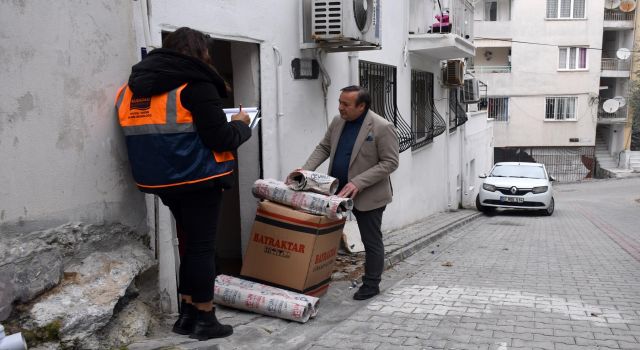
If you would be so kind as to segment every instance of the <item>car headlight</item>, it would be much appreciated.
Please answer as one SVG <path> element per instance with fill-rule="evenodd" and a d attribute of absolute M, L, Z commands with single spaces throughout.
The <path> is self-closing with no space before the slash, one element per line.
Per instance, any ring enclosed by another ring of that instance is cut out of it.
<path fill-rule="evenodd" d="M 544 193 L 548 190 L 548 186 L 538 186 L 540 187 L 535 187 L 532 189 L 532 193 L 535 194 Z"/>
<path fill-rule="evenodd" d="M 491 192 L 494 192 L 496 189 L 497 188 L 493 185 L 484 183 L 482 186 L 484 190 Z"/>

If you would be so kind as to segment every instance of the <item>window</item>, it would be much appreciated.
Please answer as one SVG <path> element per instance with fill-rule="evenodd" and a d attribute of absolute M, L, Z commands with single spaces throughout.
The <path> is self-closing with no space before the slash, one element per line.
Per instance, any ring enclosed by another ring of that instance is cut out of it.
<path fill-rule="evenodd" d="M 467 120 L 466 112 L 466 108 L 462 105 L 460 101 L 462 100 L 460 96 L 462 92 L 461 88 L 450 88 L 449 91 L 449 131 L 452 132 L 456 130 L 458 126 L 463 125 Z"/>
<path fill-rule="evenodd" d="M 410 126 L 402 117 L 399 112 L 397 107 L 396 74 L 396 67 L 382 64 L 364 61 L 359 61 L 359 73 L 360 85 L 368 89 L 371 96 L 371 103 L 370 107 L 372 111 L 378 114 L 395 125 L 400 145 L 400 153 L 410 148 L 413 142 L 412 131 Z"/>
<path fill-rule="evenodd" d="M 546 97 L 546 105 L 545 120 L 576 120 L 576 113 L 577 97 Z"/>
<path fill-rule="evenodd" d="M 580 19 L 585 18 L 585 0 L 547 0 L 547 18 L 570 19 Z"/>
<path fill-rule="evenodd" d="M 559 47 L 559 64 L 558 69 L 563 70 L 583 70 L 587 69 L 587 48 L 579 47 Z"/>
<path fill-rule="evenodd" d="M 507 122 L 509 119 L 509 97 L 489 97 L 487 98 L 482 98 L 479 104 L 481 110 L 487 110 L 488 118 L 493 119 L 496 121 L 502 121 Z"/>
<path fill-rule="evenodd" d="M 485 4 L 484 13 L 484 20 L 487 21 L 497 21 L 497 0 L 486 0 L 484 6 Z"/>
<path fill-rule="evenodd" d="M 428 72 L 412 70 L 411 87 L 411 103 L 412 125 L 412 130 L 414 137 L 414 142 L 411 149 L 415 150 L 432 142 L 434 137 L 443 133 L 446 128 L 445 122 L 435 108 L 434 99 L 434 75 Z"/>

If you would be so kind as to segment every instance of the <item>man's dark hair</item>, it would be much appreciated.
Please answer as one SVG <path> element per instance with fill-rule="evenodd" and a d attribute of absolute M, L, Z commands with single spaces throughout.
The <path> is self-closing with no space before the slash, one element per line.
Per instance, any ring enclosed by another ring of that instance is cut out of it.
<path fill-rule="evenodd" d="M 371 101 L 371 97 L 367 89 L 361 86 L 356 85 L 352 85 L 341 89 L 342 92 L 358 92 L 358 95 L 356 101 L 356 105 L 358 105 L 362 103 L 364 103 L 366 108 L 369 109 Z"/>
<path fill-rule="evenodd" d="M 199 31 L 186 27 L 182 27 L 166 36 L 163 42 L 163 48 L 170 49 L 192 57 L 197 58 L 211 64 L 210 57 L 208 53 L 209 36 Z"/>

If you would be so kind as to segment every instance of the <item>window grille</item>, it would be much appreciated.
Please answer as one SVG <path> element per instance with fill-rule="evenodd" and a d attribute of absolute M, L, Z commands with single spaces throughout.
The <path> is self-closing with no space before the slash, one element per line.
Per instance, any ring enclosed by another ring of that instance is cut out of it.
<path fill-rule="evenodd" d="M 487 110 L 487 116 L 495 121 L 508 122 L 509 120 L 509 97 L 489 97 L 487 98 L 482 98 L 480 102 L 480 110 Z"/>
<path fill-rule="evenodd" d="M 450 88 L 449 93 L 449 131 L 452 132 L 456 130 L 458 126 L 463 125 L 468 119 L 466 115 L 466 109 L 461 103 L 461 97 L 460 99 L 461 89 L 459 88 Z"/>
<path fill-rule="evenodd" d="M 518 147 L 494 148 L 494 163 L 501 162 L 536 162 L 545 164 L 548 174 L 554 177 L 557 181 L 562 182 L 579 181 L 585 179 L 592 178 L 595 170 L 595 147 L 591 146 L 584 147 Z"/>
<path fill-rule="evenodd" d="M 487 21 L 497 21 L 497 0 L 486 0 L 485 4 L 484 13 L 484 20 Z"/>
<path fill-rule="evenodd" d="M 444 120 L 435 107 L 434 100 L 434 75 L 428 72 L 412 70 L 411 91 L 412 130 L 414 137 L 412 148 L 414 150 L 424 146 L 432 142 L 433 138 L 443 133 L 446 129 L 446 125 Z"/>
<path fill-rule="evenodd" d="M 585 0 L 547 0 L 547 18 L 573 19 L 580 18 L 585 18 Z"/>
<path fill-rule="evenodd" d="M 396 128 L 400 146 L 400 153 L 410 148 L 413 142 L 412 131 L 408 123 L 403 119 L 398 110 L 397 105 L 397 94 L 396 67 L 382 64 L 365 61 L 359 61 L 359 73 L 360 85 L 368 90 L 371 96 L 371 110 L 393 123 Z"/>
<path fill-rule="evenodd" d="M 572 70 L 587 69 L 587 48 L 581 47 L 559 47 L 559 64 L 558 68 L 565 70 Z"/>
<path fill-rule="evenodd" d="M 576 111 L 577 97 L 546 97 L 546 105 L 545 120 L 576 120 Z"/>

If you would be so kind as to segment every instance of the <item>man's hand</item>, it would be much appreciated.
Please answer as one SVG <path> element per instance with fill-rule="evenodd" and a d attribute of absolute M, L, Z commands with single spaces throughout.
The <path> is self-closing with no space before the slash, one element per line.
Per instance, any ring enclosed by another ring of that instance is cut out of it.
<path fill-rule="evenodd" d="M 352 199 L 356 196 L 359 191 L 359 190 L 353 183 L 349 182 L 343 188 L 337 195 L 338 196 L 346 198 L 352 198 Z"/>
<path fill-rule="evenodd" d="M 239 113 L 232 115 L 231 120 L 232 121 L 240 120 L 241 121 L 248 125 L 249 125 L 250 121 L 250 119 L 249 115 L 245 112 L 241 110 Z"/>

